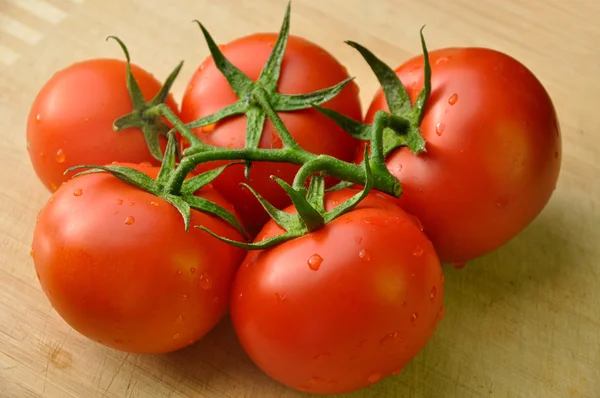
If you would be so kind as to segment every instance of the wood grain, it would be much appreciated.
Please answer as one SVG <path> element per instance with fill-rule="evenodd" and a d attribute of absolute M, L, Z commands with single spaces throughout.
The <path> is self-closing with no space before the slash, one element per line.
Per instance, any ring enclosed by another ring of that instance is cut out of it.
<path fill-rule="evenodd" d="M 564 142 L 563 170 L 554 197 L 536 221 L 509 244 L 459 271 L 447 269 L 446 317 L 426 349 L 400 375 L 348 396 L 365 397 L 489 397 L 600 398 L 600 117 L 600 51 L 600 2 L 593 0 L 430 0 L 426 1 L 362 0 L 293 0 L 292 32 L 322 44 L 344 63 L 359 82 L 365 103 L 374 93 L 376 82 L 365 63 L 342 40 L 357 40 L 394 65 L 419 52 L 418 29 L 425 23 L 429 47 L 479 45 L 507 52 L 526 64 L 542 81 L 554 99 L 560 118 Z M 118 47 L 104 38 L 115 33 L 128 43 L 134 62 L 146 66 L 162 80 L 181 58 L 187 62 L 174 90 L 179 99 L 187 79 L 208 52 L 192 19 L 201 19 L 220 43 L 256 31 L 277 31 L 286 1 L 200 0 L 159 1 L 89 0 L 0 0 L 0 118 L 4 123 L 0 145 L 0 397 L 301 397 L 264 376 L 243 353 L 227 319 L 203 341 L 183 351 L 161 356 L 130 355 L 103 348 L 72 331 L 50 307 L 37 282 L 29 251 L 36 214 L 49 197 L 34 175 L 26 152 L 25 123 L 29 107 L 38 89 L 57 70 L 77 60 L 94 57 L 122 57 Z"/>

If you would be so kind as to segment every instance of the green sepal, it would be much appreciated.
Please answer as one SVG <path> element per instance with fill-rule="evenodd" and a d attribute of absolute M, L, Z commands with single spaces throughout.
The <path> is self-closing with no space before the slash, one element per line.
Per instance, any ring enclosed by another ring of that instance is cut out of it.
<path fill-rule="evenodd" d="M 304 223 L 308 232 L 316 230 L 322 227 L 325 223 L 324 219 L 317 209 L 315 209 L 304 195 L 305 192 L 302 192 L 295 189 L 285 181 L 275 176 L 270 176 L 286 191 L 297 211 L 298 215 L 303 223 Z"/>
<path fill-rule="evenodd" d="M 332 110 L 315 105 L 314 108 L 325 115 L 331 119 L 339 126 L 345 131 L 352 136 L 360 140 L 369 140 L 372 134 L 372 126 L 369 124 L 362 123 L 355 120 L 345 115 Z"/>
<path fill-rule="evenodd" d="M 195 192 L 201 189 L 213 181 L 227 168 L 233 165 L 237 165 L 245 162 L 232 162 L 223 166 L 204 172 L 184 181 L 181 188 L 180 192 L 182 196 L 191 195 Z"/>
<path fill-rule="evenodd" d="M 159 172 L 156 181 L 159 187 L 163 187 L 167 184 L 175 168 L 176 162 L 176 149 L 177 145 L 174 133 L 169 133 L 168 138 L 167 146 L 165 152 Z"/>
<path fill-rule="evenodd" d="M 362 190 L 338 206 L 324 214 L 325 223 L 328 223 L 353 209 L 368 195 L 372 188 L 373 184 L 373 174 L 370 166 L 370 162 L 363 162 L 365 173 L 365 183 Z M 366 145 L 364 149 L 364 158 L 367 159 L 368 151 L 368 145 Z"/>
<path fill-rule="evenodd" d="M 264 89 L 268 92 L 275 92 L 277 88 L 282 63 L 289 35 L 290 20 L 291 2 L 288 2 L 279 34 L 268 59 L 262 70 L 258 80 L 260 81 Z"/>
<path fill-rule="evenodd" d="M 275 207 L 250 186 L 247 184 L 242 183 L 241 185 L 248 189 L 252 193 L 276 224 L 285 230 L 305 230 L 305 225 L 300 221 L 296 215 L 290 214 L 283 211 Z"/>
<path fill-rule="evenodd" d="M 311 207 L 315 209 L 318 213 L 322 214 L 325 212 L 324 205 L 325 185 L 325 181 L 323 176 L 318 174 L 311 177 L 309 188 L 307 195 L 307 200 Z"/>
<path fill-rule="evenodd" d="M 69 168 L 64 172 L 66 174 L 77 169 L 88 169 L 74 175 L 72 178 L 74 178 L 88 174 L 108 172 L 120 180 L 128 184 L 137 186 L 139 188 L 147 192 L 152 192 L 157 182 L 146 174 L 142 172 L 127 166 L 115 165 L 104 166 L 100 165 L 78 165 Z"/>
<path fill-rule="evenodd" d="M 207 30 L 199 21 L 195 20 L 202 32 L 216 67 L 224 76 L 239 99 L 246 98 L 252 90 L 254 86 L 254 82 L 230 62 L 223 54 Z"/>
<path fill-rule="evenodd" d="M 248 243 L 236 241 L 216 234 L 210 230 L 203 226 L 196 226 L 196 227 L 208 233 L 214 237 L 224 242 L 239 248 L 246 250 L 262 250 L 270 248 L 276 246 L 289 240 L 297 238 L 304 235 L 304 233 L 295 231 L 287 232 L 283 234 L 277 235 L 267 239 L 257 242 Z"/>
<path fill-rule="evenodd" d="M 138 128 L 142 130 L 148 149 L 152 156 L 160 161 L 163 155 L 161 151 L 159 136 L 168 134 L 169 128 L 160 117 L 148 117 L 147 111 L 165 102 L 174 82 L 180 71 L 183 65 L 183 61 L 178 64 L 176 68 L 172 71 L 159 91 L 152 100 L 146 102 L 137 81 L 133 75 L 131 68 L 131 61 L 129 52 L 122 40 L 115 36 L 110 36 L 106 39 L 112 39 L 116 41 L 123 51 L 126 59 L 126 84 L 133 107 L 133 111 L 116 119 L 113 124 L 113 130 L 117 132 L 129 128 Z"/>
<path fill-rule="evenodd" d="M 336 97 L 350 82 L 354 80 L 354 77 L 350 77 L 333 86 L 310 93 L 304 94 L 289 94 L 271 93 L 271 104 L 276 111 L 292 111 L 310 108 L 315 104 L 322 104 Z"/>
<path fill-rule="evenodd" d="M 328 192 L 326 193 L 337 191 L 351 187 L 355 185 L 354 183 L 346 181 L 340 181 L 340 182 L 326 189 L 325 192 Z"/>
<path fill-rule="evenodd" d="M 192 195 L 185 195 L 181 199 L 193 209 L 213 215 L 225 221 L 231 225 L 247 239 L 249 236 L 247 232 L 241 224 L 235 215 L 222 207 L 207 199 Z"/>
<path fill-rule="evenodd" d="M 406 114 L 412 110 L 411 102 L 406 89 L 398 77 L 395 71 L 377 57 L 369 50 L 357 43 L 352 41 L 346 41 L 346 43 L 357 50 L 362 56 L 368 64 L 376 76 L 384 92 L 389 109 L 392 114 Z"/>
<path fill-rule="evenodd" d="M 431 67 L 429 58 L 429 54 L 424 37 L 423 32 L 425 25 L 420 30 L 420 36 L 422 48 L 424 59 L 424 87 L 420 93 L 415 103 L 414 107 L 418 116 L 418 120 L 419 124 L 422 119 L 423 114 L 425 105 L 430 96 L 431 92 Z"/>

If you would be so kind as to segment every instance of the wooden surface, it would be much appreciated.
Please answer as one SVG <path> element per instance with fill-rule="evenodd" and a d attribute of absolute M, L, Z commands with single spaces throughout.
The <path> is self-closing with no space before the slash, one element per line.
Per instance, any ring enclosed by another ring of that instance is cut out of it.
<path fill-rule="evenodd" d="M 600 398 L 600 51 L 600 3 L 596 0 L 435 0 L 423 1 L 374 0 L 293 0 L 292 32 L 318 42 L 345 63 L 360 85 L 364 102 L 375 90 L 375 79 L 359 56 L 342 41 L 357 40 L 394 65 L 419 52 L 418 29 L 425 23 L 429 47 L 484 45 L 509 53 L 524 63 L 542 80 L 553 98 L 560 117 L 564 140 L 563 167 L 557 190 L 541 216 L 511 243 L 460 271 L 446 270 L 446 317 L 426 349 L 399 375 L 350 396 L 357 397 L 487 397 Z M 3 122 L 0 161 L 0 397 L 295 397 L 301 394 L 288 390 L 261 374 L 244 355 L 227 320 L 201 342 L 181 352 L 159 356 L 127 355 L 96 344 L 73 332 L 50 307 L 37 282 L 29 250 L 36 215 L 49 196 L 34 175 L 25 148 L 25 123 L 28 109 L 37 91 L 53 72 L 83 58 L 122 56 L 116 44 L 103 39 L 112 33 L 121 37 L 129 46 L 134 61 L 152 70 L 162 80 L 181 58 L 187 62 L 174 88 L 179 100 L 188 77 L 208 52 L 192 19 L 201 19 L 220 43 L 258 30 L 278 31 L 286 1 L 198 0 L 0 0 L 0 118 Z"/>

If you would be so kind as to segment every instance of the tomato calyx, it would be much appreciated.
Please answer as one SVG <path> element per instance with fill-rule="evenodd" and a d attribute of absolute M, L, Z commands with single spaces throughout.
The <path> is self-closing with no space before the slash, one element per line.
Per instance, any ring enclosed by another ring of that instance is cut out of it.
<path fill-rule="evenodd" d="M 239 162 L 234 162 L 208 171 L 187 179 L 182 183 L 177 193 L 172 193 L 167 188 L 176 168 L 176 162 L 175 158 L 177 145 L 174 133 L 169 133 L 168 142 L 162 164 L 156 179 L 153 179 L 141 171 L 123 165 L 80 165 L 69 168 L 67 172 L 78 169 L 89 169 L 73 175 L 73 178 L 87 174 L 102 172 L 108 172 L 122 181 L 163 199 L 173 205 L 183 217 L 185 230 L 189 231 L 191 215 L 191 209 L 211 214 L 222 219 L 231 225 L 247 239 L 248 235 L 244 228 L 233 213 L 207 199 L 193 195 L 210 183 L 222 173 L 226 168 Z"/>
<path fill-rule="evenodd" d="M 159 92 L 150 101 L 146 102 L 139 86 L 131 70 L 131 64 L 129 51 L 121 39 L 115 36 L 110 36 L 106 39 L 112 39 L 116 41 L 123 50 L 126 60 L 126 83 L 133 106 L 133 111 L 115 120 L 113 124 L 113 130 L 116 132 L 129 128 L 141 128 L 150 153 L 159 161 L 163 158 L 159 137 L 166 136 L 170 128 L 161 118 L 148 114 L 148 110 L 165 103 L 172 86 L 180 71 L 183 65 L 183 61 L 179 63 L 175 69 L 170 74 L 165 81 Z"/>
<path fill-rule="evenodd" d="M 346 41 L 346 43 L 357 50 L 368 64 L 376 76 L 384 93 L 389 110 L 390 117 L 384 132 L 384 155 L 386 156 L 398 147 L 407 146 L 416 155 L 426 151 L 426 143 L 420 131 L 420 125 L 423 115 L 425 106 L 431 94 L 431 68 L 427 48 L 423 34 L 423 27 L 420 31 L 420 37 L 422 49 L 424 56 L 424 87 L 413 105 L 404 86 L 393 69 L 377 57 L 369 50 L 354 41 Z M 351 135 L 362 140 L 369 140 L 372 125 L 358 122 L 334 111 L 315 106 L 315 108 L 330 118 Z"/>
<path fill-rule="evenodd" d="M 306 94 L 297 94 L 293 95 L 278 93 L 277 88 L 283 59 L 289 35 L 291 6 L 288 2 L 283 22 L 279 33 L 269 57 L 256 82 L 251 79 L 229 61 L 223 54 L 207 30 L 199 21 L 194 21 L 199 25 L 217 69 L 224 75 L 232 89 L 238 98 L 237 102 L 214 113 L 187 124 L 191 129 L 209 125 L 231 116 L 245 114 L 247 120 L 245 148 L 258 148 L 267 114 L 271 112 L 287 112 L 311 108 L 314 104 L 319 105 L 330 100 L 339 94 L 347 84 L 352 81 L 353 77 L 344 80 L 334 86 Z M 190 155 L 203 150 L 200 140 L 195 137 L 185 136 L 191 145 L 183 153 Z"/>
<path fill-rule="evenodd" d="M 310 180 L 309 189 L 297 188 L 274 176 L 271 176 L 288 194 L 296 210 L 295 215 L 276 208 L 250 186 L 243 184 L 259 201 L 269 215 L 278 226 L 286 231 L 282 234 L 278 235 L 256 242 L 249 243 L 235 241 L 218 235 L 203 226 L 197 227 L 219 239 L 234 246 L 248 250 L 263 250 L 302 236 L 319 229 L 340 216 L 352 210 L 369 194 L 373 185 L 373 174 L 369 162 L 363 162 L 365 177 L 363 189 L 330 211 L 325 211 L 325 184 L 323 175 L 318 173 L 313 175 Z M 368 146 L 366 146 L 364 156 L 367 157 Z"/>

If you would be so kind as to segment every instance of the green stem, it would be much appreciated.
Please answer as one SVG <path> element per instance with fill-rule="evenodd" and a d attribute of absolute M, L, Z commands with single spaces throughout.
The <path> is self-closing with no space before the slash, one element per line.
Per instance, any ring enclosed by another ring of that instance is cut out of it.
<path fill-rule="evenodd" d="M 296 176 L 293 187 L 304 189 L 304 183 L 314 172 L 321 171 L 338 179 L 358 184 L 364 183 L 366 176 L 363 166 L 346 162 L 331 156 L 313 154 L 299 147 L 294 140 L 294 145 L 290 145 L 280 149 L 248 148 L 234 149 L 210 146 L 200 142 L 202 151 L 184 157 L 176 169 L 166 186 L 166 191 L 171 194 L 177 195 L 187 175 L 198 165 L 209 161 L 236 160 L 278 162 L 297 164 L 302 166 Z M 381 145 L 383 138 L 383 129 L 387 124 L 388 115 L 384 112 L 378 112 L 375 117 L 373 133 L 373 153 L 371 158 L 373 165 L 373 185 L 376 189 L 397 197 L 401 195 L 401 187 L 397 179 L 389 173 L 385 165 Z M 166 117 L 185 138 L 192 136 L 199 141 L 188 127 L 177 118 L 169 108 L 163 105 L 159 105 L 149 111 Z"/>
<path fill-rule="evenodd" d="M 198 148 L 204 148 L 207 146 L 199 139 L 198 139 L 190 128 L 178 118 L 176 114 L 165 104 L 160 104 L 148 109 L 145 114 L 145 117 L 152 117 L 156 118 L 162 116 L 166 118 L 169 122 L 173 124 L 174 128 L 181 133 L 181 134 L 193 147 Z"/>
<path fill-rule="evenodd" d="M 304 151 L 293 138 L 285 125 L 273 107 L 266 91 L 261 88 L 257 88 L 252 92 L 252 96 L 261 106 L 265 111 L 268 117 L 276 129 L 284 145 L 285 146 L 300 151 Z"/>

